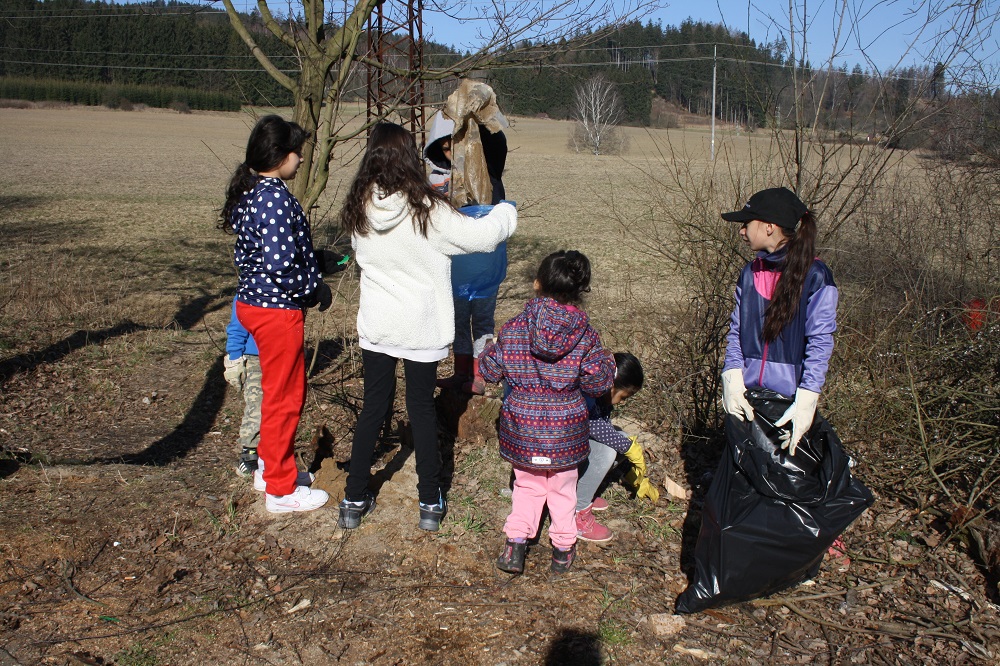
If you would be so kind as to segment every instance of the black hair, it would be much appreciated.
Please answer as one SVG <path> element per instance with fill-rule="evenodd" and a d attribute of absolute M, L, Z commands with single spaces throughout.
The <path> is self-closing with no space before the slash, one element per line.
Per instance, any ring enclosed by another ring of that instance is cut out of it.
<path fill-rule="evenodd" d="M 641 364 L 637 357 L 627 352 L 617 352 L 613 354 L 616 367 L 615 375 L 613 384 L 615 388 L 622 390 L 630 389 L 636 392 L 642 389 L 644 382 L 644 372 Z"/>
<path fill-rule="evenodd" d="M 277 115 L 268 115 L 260 118 L 251 131 L 246 148 L 245 159 L 234 171 L 226 191 L 226 200 L 217 225 L 221 229 L 230 233 L 234 232 L 233 216 L 246 193 L 256 185 L 260 172 L 270 171 L 280 166 L 289 154 L 300 152 L 308 136 L 306 131 L 296 123 L 287 121 Z"/>
<path fill-rule="evenodd" d="M 450 205 L 447 197 L 433 188 L 429 183 L 413 135 L 400 125 L 388 122 L 380 122 L 372 128 L 366 150 L 357 173 L 352 183 L 340 215 L 342 227 L 348 234 L 366 235 L 370 229 L 366 211 L 366 206 L 376 186 L 385 195 L 401 192 L 407 199 L 415 230 L 426 237 L 430 221 L 430 210 L 438 203 Z"/>
<path fill-rule="evenodd" d="M 540 295 L 550 297 L 563 304 L 572 304 L 579 303 L 584 292 L 590 292 L 591 270 L 590 262 L 586 256 L 578 251 L 572 250 L 561 250 L 551 254 L 544 258 L 536 274 L 536 279 L 539 284 Z"/>
<path fill-rule="evenodd" d="M 807 211 L 800 220 L 796 230 L 791 230 L 778 226 L 787 241 L 787 250 L 785 264 L 776 286 L 770 303 L 766 310 L 762 334 L 765 342 L 772 342 L 777 339 L 783 329 L 795 317 L 800 304 L 801 296 L 806 276 L 815 258 L 815 241 L 817 234 L 817 226 L 813 214 Z"/>

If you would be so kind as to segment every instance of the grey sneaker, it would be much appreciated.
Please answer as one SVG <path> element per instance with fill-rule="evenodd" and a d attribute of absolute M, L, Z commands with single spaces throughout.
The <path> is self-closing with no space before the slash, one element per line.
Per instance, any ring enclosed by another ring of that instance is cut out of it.
<path fill-rule="evenodd" d="M 339 511 L 338 526 L 343 529 L 355 529 L 359 527 L 362 518 L 368 514 L 375 508 L 376 503 L 374 496 L 368 495 L 362 501 L 354 502 L 346 499 L 342 500 L 339 506 Z"/>
<path fill-rule="evenodd" d="M 445 499 L 441 498 L 437 504 L 432 505 L 419 502 L 419 520 L 418 527 L 423 530 L 435 532 L 439 530 L 440 524 L 447 511 L 447 504 Z"/>
<path fill-rule="evenodd" d="M 250 476 L 258 467 L 258 455 L 256 449 L 243 448 L 236 466 L 236 470 L 239 475 L 245 477 Z"/>

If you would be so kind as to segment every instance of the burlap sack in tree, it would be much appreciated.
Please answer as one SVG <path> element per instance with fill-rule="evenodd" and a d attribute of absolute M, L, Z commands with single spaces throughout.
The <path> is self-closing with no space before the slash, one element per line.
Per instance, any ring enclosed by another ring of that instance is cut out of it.
<path fill-rule="evenodd" d="M 464 78 L 456 90 L 448 97 L 443 113 L 455 122 L 455 129 L 452 135 L 452 166 L 451 199 L 456 208 L 472 203 L 490 204 L 492 200 L 492 189 L 481 138 L 479 126 L 483 125 L 491 132 L 498 132 L 509 126 L 496 102 L 496 95 L 490 86 L 482 82 Z"/>

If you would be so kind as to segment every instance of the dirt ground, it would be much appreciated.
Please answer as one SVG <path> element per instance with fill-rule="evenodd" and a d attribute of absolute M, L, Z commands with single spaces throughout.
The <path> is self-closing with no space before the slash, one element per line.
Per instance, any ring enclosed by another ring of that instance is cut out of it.
<path fill-rule="evenodd" d="M 653 480 L 671 478 L 694 491 L 693 500 L 638 501 L 616 480 L 603 492 L 611 507 L 601 518 L 617 533 L 609 544 L 580 543 L 579 560 L 568 575 L 552 576 L 546 537 L 530 549 L 524 576 L 503 575 L 493 567 L 509 502 L 509 467 L 499 459 L 488 416 L 496 404 L 478 400 L 471 406 L 487 416 L 456 432 L 453 402 L 441 400 L 443 455 L 451 472 L 449 515 L 436 535 L 418 530 L 414 471 L 401 399 L 377 461 L 378 507 L 354 533 L 337 529 L 335 503 L 312 513 L 274 516 L 263 511 L 263 497 L 234 473 L 241 400 L 223 381 L 221 355 L 235 280 L 230 261 L 231 241 L 212 226 L 230 168 L 239 160 L 250 120 L 245 114 L 132 113 L 76 109 L 0 109 L 0 149 L 9 168 L 0 171 L 0 544 L 0 665 L 21 664 L 615 664 L 998 663 L 998 610 L 985 593 L 988 583 L 959 544 L 942 537 L 944 529 L 884 495 L 845 535 L 851 561 L 826 560 L 815 580 L 772 598 L 684 617 L 672 616 L 675 597 L 686 587 L 701 498 L 719 453 L 718 446 L 683 447 L 675 425 L 663 420 L 655 393 L 640 394 L 621 409 L 630 429 L 644 431 Z M 660 269 L 628 249 L 602 210 L 607 192 L 626 182 L 629 165 L 652 163 L 651 134 L 637 132 L 626 158 L 577 157 L 566 150 L 566 123 L 516 118 L 506 183 L 525 215 L 510 248 L 511 268 L 499 302 L 498 323 L 515 313 L 529 295 L 530 273 L 544 253 L 573 246 L 592 256 L 596 284 L 587 307 L 611 348 L 627 345 L 640 312 L 621 306 L 623 290 L 637 280 L 665 298 L 673 289 Z M 297 446 L 301 468 L 317 472 L 317 485 L 337 496 L 361 395 L 357 352 L 352 343 L 357 280 L 350 270 L 334 280 L 338 300 L 328 314 L 309 316 L 310 391 Z M 674 140 L 694 151 L 707 149 L 707 133 L 670 130 Z M 352 171 L 338 170 L 322 207 L 331 212 Z M 314 232 L 320 245 L 333 232 L 324 218 Z M 330 437 L 313 440 L 322 425 Z M 866 460 L 854 470 L 864 479 Z"/>

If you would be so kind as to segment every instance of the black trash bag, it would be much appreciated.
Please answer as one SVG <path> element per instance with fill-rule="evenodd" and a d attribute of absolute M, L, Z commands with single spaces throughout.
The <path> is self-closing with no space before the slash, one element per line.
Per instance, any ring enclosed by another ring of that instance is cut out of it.
<path fill-rule="evenodd" d="M 695 570 L 688 588 L 677 598 L 676 613 L 687 613 L 766 596 L 816 576 L 825 553 L 844 529 L 874 503 L 872 493 L 850 474 L 849 459 L 831 425 L 818 413 L 793 456 L 782 450 L 779 435 L 783 430 L 773 425 L 794 401 L 768 389 L 749 389 L 745 394 L 756 413 L 751 424 L 730 415 L 726 419 L 727 446 L 705 500 L 700 531 L 694 552 Z"/>

